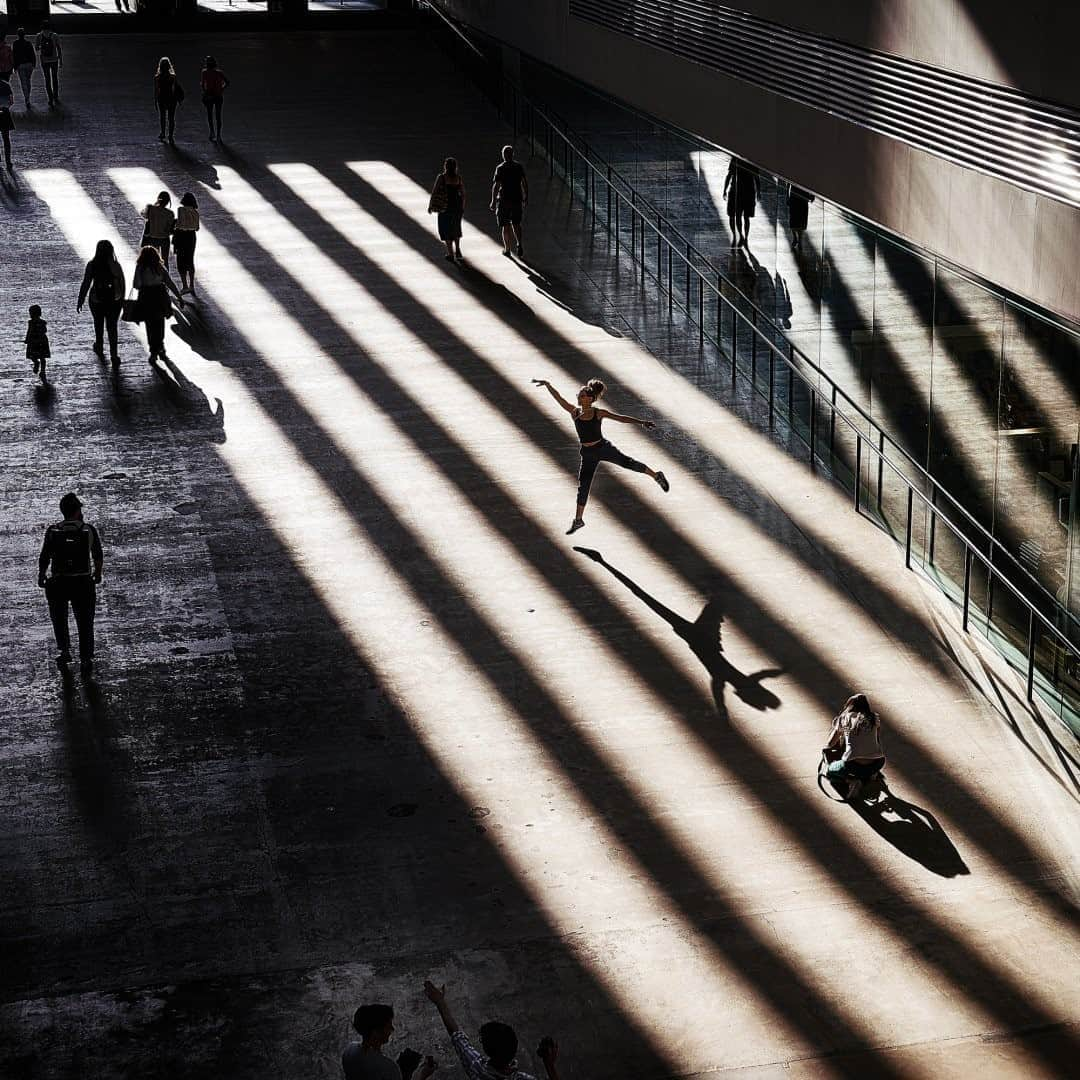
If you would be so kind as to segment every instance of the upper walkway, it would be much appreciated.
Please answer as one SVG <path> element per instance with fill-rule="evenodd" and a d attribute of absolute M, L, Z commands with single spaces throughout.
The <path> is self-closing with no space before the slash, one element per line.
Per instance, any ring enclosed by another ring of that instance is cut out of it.
<path fill-rule="evenodd" d="M 53 390 L 41 391 L 12 347 L 1 392 L 9 647 L 4 652 L 1 1073 L 6 1076 L 335 1077 L 354 1006 L 374 998 L 397 1006 L 397 1043 L 432 1052 L 454 1076 L 448 1044 L 419 985 L 443 980 L 468 1030 L 495 1016 L 518 1026 L 525 1069 L 541 1034 L 558 1036 L 567 1078 L 659 1078 L 738 1070 L 751 1077 L 1061 1077 L 1080 1052 L 1080 928 L 1077 921 L 1077 751 L 1059 729 L 1031 716 L 1009 672 L 962 634 L 888 540 L 760 424 L 756 402 L 730 390 L 725 365 L 656 309 L 535 159 L 523 262 L 502 258 L 487 205 L 490 175 L 507 130 L 424 40 L 398 33 L 231 36 L 212 45 L 232 81 L 222 146 L 207 144 L 197 102 L 182 116 L 175 150 L 159 145 L 144 74 L 168 51 L 189 83 L 210 43 L 195 37 L 81 37 L 66 44 L 62 111 L 17 116 L 15 179 L 3 187 L 4 324 L 15 337 L 34 301 L 50 323 Z M 98 239 L 111 238 L 130 278 L 143 205 L 162 188 L 199 197 L 198 299 L 167 335 L 168 364 L 148 367 L 140 336 L 126 326 L 117 378 L 91 353 L 89 316 L 73 311 L 83 267 Z M 40 533 L 66 489 L 78 490 L 106 545 L 98 681 L 60 684 L 34 569 Z M 568 397 L 591 376 L 606 380 L 608 408 L 655 420 L 659 435 L 611 423 L 606 436 L 671 479 L 667 496 L 647 478 L 601 466 L 583 531 L 568 539 L 578 456 L 571 422 L 530 378 L 548 378 Z M 819 794 L 814 771 L 831 716 L 855 690 L 866 690 L 884 718 L 892 801 L 857 812 Z M 446 153 L 458 157 L 469 189 L 463 268 L 445 262 L 426 210 L 428 189 Z M 298 48 L 319 59 L 296 85 L 264 76 L 293 69 Z"/>

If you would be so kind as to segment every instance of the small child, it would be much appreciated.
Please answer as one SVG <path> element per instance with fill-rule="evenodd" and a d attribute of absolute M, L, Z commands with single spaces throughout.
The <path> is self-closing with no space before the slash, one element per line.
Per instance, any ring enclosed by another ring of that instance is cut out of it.
<path fill-rule="evenodd" d="M 26 346 L 26 357 L 32 361 L 33 372 L 40 373 L 41 383 L 46 383 L 46 363 L 51 354 L 47 332 L 47 323 L 41 318 L 42 312 L 39 305 L 34 304 L 29 307 L 29 317 L 26 335 L 24 339 Z"/>

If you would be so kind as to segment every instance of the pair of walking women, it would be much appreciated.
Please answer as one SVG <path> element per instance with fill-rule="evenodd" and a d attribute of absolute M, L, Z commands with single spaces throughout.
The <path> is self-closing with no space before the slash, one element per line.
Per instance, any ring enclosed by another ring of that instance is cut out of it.
<path fill-rule="evenodd" d="M 161 57 L 156 68 L 154 82 L 154 98 L 160 122 L 159 140 L 174 145 L 176 110 L 185 101 L 186 94 L 169 57 Z M 200 88 L 207 119 L 210 142 L 218 142 L 221 138 L 223 99 L 230 81 L 212 56 L 206 56 L 200 78 Z"/>
<path fill-rule="evenodd" d="M 118 347 L 118 324 L 123 311 L 126 292 L 125 277 L 110 240 L 102 240 L 97 243 L 94 257 L 87 263 L 77 302 L 77 310 L 81 311 L 88 299 L 95 329 L 94 351 L 104 356 L 104 340 L 107 334 L 112 366 L 118 369 L 120 362 Z M 144 246 L 139 253 L 133 279 L 137 297 L 130 313 L 130 320 L 143 322 L 146 328 L 151 365 L 158 358 L 166 358 L 164 343 L 166 319 L 173 313 L 170 292 L 183 307 L 183 297 L 164 264 L 156 247 Z"/>

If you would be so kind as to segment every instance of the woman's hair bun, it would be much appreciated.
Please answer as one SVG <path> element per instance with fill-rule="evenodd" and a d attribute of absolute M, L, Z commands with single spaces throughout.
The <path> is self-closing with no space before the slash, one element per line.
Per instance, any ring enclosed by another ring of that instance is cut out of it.
<path fill-rule="evenodd" d="M 586 384 L 586 388 L 590 393 L 594 399 L 599 399 L 605 391 L 606 387 L 604 382 L 597 378 L 592 378 Z"/>

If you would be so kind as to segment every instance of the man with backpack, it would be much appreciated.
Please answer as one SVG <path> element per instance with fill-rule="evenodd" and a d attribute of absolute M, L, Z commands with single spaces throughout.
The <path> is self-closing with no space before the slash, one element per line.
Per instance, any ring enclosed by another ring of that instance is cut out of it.
<path fill-rule="evenodd" d="M 94 656 L 94 621 L 96 601 L 96 584 L 102 581 L 103 553 L 100 539 L 95 528 L 83 520 L 80 499 L 73 493 L 66 493 L 60 501 L 63 520 L 47 528 L 39 559 L 38 585 L 45 589 L 51 619 L 59 652 L 57 663 L 64 668 L 71 660 L 71 649 L 68 610 L 69 603 L 74 613 L 79 638 L 80 668 L 85 673 L 92 672 Z"/>
<path fill-rule="evenodd" d="M 20 79 L 26 110 L 31 108 L 30 102 L 33 70 L 36 65 L 36 56 L 33 43 L 25 37 L 25 29 L 21 27 L 17 29 L 17 36 L 12 48 L 14 64 Z"/>
<path fill-rule="evenodd" d="M 62 64 L 62 50 L 59 37 L 51 28 L 50 19 L 44 18 L 41 24 L 41 29 L 36 38 L 37 55 L 42 67 L 49 104 L 52 109 L 59 102 L 59 68 Z"/>

